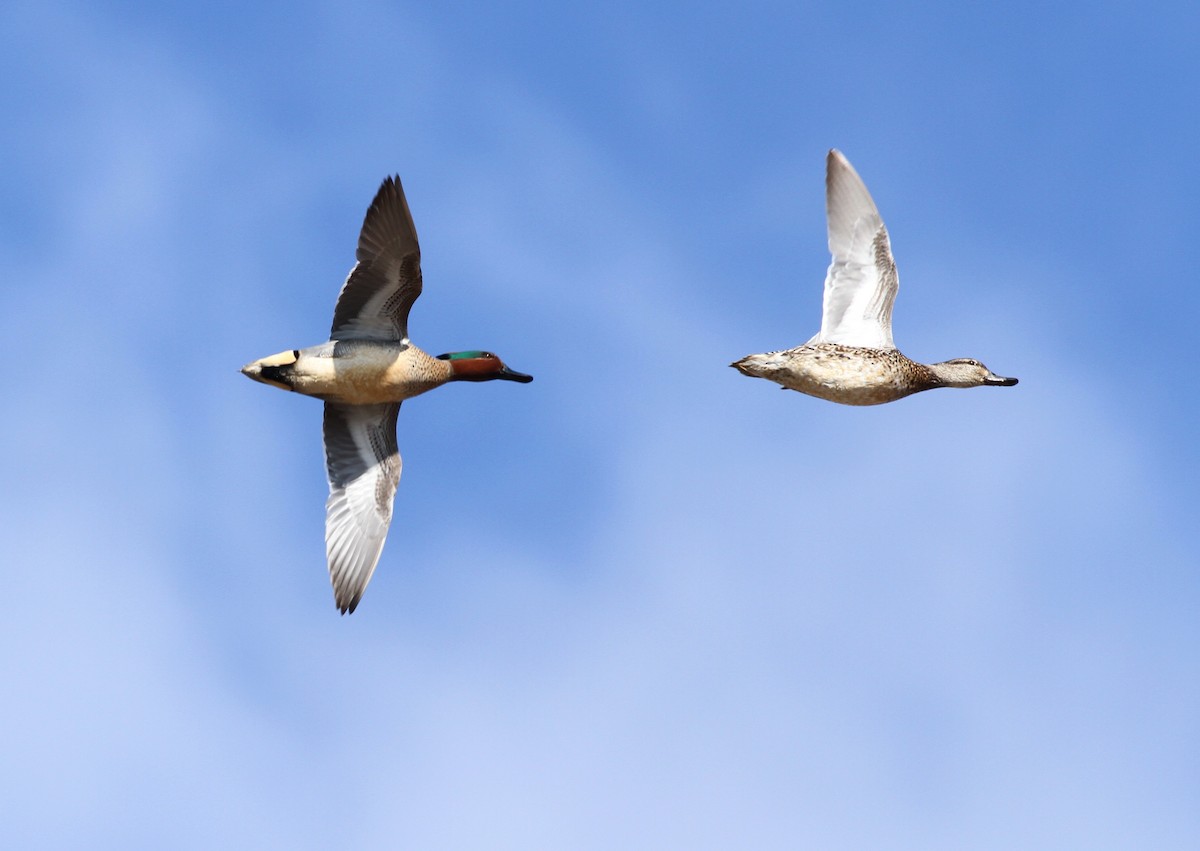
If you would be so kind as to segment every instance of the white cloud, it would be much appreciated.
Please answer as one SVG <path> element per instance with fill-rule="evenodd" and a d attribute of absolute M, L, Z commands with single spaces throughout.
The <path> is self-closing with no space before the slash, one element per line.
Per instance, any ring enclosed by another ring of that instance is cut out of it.
<path fill-rule="evenodd" d="M 1159 789 L 1186 789 L 1195 658 L 1187 543 L 1169 511 L 1178 486 L 1138 414 L 1113 401 L 1112 383 L 1045 328 L 955 311 L 912 317 L 908 332 L 931 350 L 989 338 L 1023 381 L 1016 389 L 932 393 L 875 411 L 837 408 L 736 375 L 725 362 L 774 341 L 756 327 L 764 312 L 790 316 L 796 343 L 815 330 L 821 269 L 779 271 L 736 251 L 736 240 L 654 207 L 599 142 L 537 97 L 436 43 L 422 54 L 428 73 L 420 93 L 379 118 L 384 131 L 441 120 L 440 86 L 471 84 L 487 135 L 470 157 L 424 142 L 431 165 L 416 167 L 394 141 L 363 142 L 362 162 L 329 162 L 332 147 L 284 137 L 208 81 L 201 59 L 177 60 L 139 35 L 89 34 L 93 21 L 71 27 L 59 60 L 103 131 L 64 146 L 86 153 L 89 176 L 52 204 L 59 248 L 37 264 L 7 249 L 4 274 L 28 284 L 12 298 L 23 316 L 47 317 L 52 345 L 15 347 L 38 368 L 9 375 L 21 411 L 0 424 L 16 486 L 5 506 L 14 530 L 0 545 L 13 599 L 0 658 L 19 688 L 3 710 L 12 845 L 85 844 L 512 847 L 912 847 L 1168 844 L 1193 827 L 1183 798 Z M 538 378 L 530 387 L 452 387 L 406 405 L 401 431 L 406 463 L 396 527 L 363 608 L 352 618 L 336 618 L 322 567 L 319 405 L 244 382 L 235 367 L 322 326 L 353 247 L 333 237 L 308 180 L 355 199 L 348 239 L 374 185 L 356 186 L 384 151 L 409 184 L 428 265 L 418 333 L 433 348 L 478 335 Z M 778 199 L 754 181 L 734 205 L 758 215 Z M 723 203 L 698 200 L 698 221 L 720 218 Z M 336 19 L 333 46 L 354 41 Z"/>

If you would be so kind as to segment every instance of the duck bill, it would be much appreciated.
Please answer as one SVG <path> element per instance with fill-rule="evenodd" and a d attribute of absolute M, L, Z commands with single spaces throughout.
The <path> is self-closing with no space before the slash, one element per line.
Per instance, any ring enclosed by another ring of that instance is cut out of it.
<path fill-rule="evenodd" d="M 1018 384 L 1018 379 L 1014 377 L 1004 377 L 993 374 L 985 383 L 992 386 L 1013 386 Z"/>
<path fill-rule="evenodd" d="M 513 370 L 505 366 L 494 376 L 495 378 L 519 382 L 520 383 L 528 383 L 533 380 L 533 376 Z"/>

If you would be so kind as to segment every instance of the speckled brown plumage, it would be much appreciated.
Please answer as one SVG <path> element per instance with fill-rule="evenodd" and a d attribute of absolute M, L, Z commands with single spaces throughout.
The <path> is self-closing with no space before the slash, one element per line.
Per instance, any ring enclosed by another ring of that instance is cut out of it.
<path fill-rule="evenodd" d="M 875 349 L 824 343 L 797 347 L 784 351 L 748 356 L 731 364 L 743 374 L 775 381 L 785 388 L 838 403 L 860 406 L 884 404 L 924 390 L 940 386 L 940 382 L 928 366 L 911 360 L 895 349 Z"/>
<path fill-rule="evenodd" d="M 790 389 L 829 401 L 858 406 L 884 404 L 918 392 L 939 387 L 1012 386 L 1018 379 L 997 376 L 976 360 L 958 359 L 928 365 L 909 360 L 894 347 L 891 328 L 892 312 L 899 282 L 886 228 L 861 178 L 841 153 L 832 149 L 826 160 L 826 205 L 829 247 L 833 258 L 825 281 L 821 330 L 807 344 L 788 350 L 750 355 L 730 364 L 745 375 L 768 379 Z"/>

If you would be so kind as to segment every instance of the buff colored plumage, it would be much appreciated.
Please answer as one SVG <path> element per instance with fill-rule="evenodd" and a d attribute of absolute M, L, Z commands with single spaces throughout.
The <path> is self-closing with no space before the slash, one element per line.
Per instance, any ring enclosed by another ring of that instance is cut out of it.
<path fill-rule="evenodd" d="M 912 361 L 896 349 L 892 336 L 892 310 L 899 284 L 887 230 L 861 178 L 840 152 L 832 149 L 827 156 L 826 197 L 829 247 L 833 258 L 825 282 L 821 331 L 804 345 L 788 350 L 750 355 L 730 364 L 744 374 L 767 379 L 793 390 L 846 405 L 874 405 L 890 402 L 921 391 L 942 387 L 1012 386 L 1019 380 L 996 375 L 976 360 L 963 358 L 929 365 Z"/>
<path fill-rule="evenodd" d="M 309 348 L 287 351 L 249 363 L 241 371 L 254 380 L 325 401 L 324 441 L 330 490 L 326 514 L 327 560 L 337 605 L 343 614 L 355 610 L 379 560 L 391 520 L 393 501 L 402 466 L 396 439 L 396 423 L 401 402 L 450 381 L 483 381 L 497 378 L 529 383 L 532 377 L 508 369 L 496 355 L 482 351 L 458 352 L 432 357 L 410 342 L 407 328 L 410 309 L 422 290 L 420 251 L 415 229 L 399 178 L 385 179 L 366 215 L 358 242 L 357 259 L 337 299 L 329 341 Z"/>

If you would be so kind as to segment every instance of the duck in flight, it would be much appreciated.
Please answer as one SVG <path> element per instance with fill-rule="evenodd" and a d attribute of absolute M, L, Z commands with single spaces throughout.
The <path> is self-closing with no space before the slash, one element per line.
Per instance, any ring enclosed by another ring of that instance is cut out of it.
<path fill-rule="evenodd" d="M 926 365 L 911 360 L 896 350 L 891 333 L 892 311 L 899 284 L 887 230 L 860 176 L 838 150 L 830 150 L 827 157 L 826 200 L 829 247 L 833 258 L 825 281 L 821 331 L 802 346 L 783 351 L 750 355 L 730 364 L 745 375 L 768 379 L 790 389 L 838 403 L 860 406 L 882 404 L 922 391 L 942 387 L 1013 386 L 1019 379 L 997 376 L 977 360 L 962 358 Z"/>
<path fill-rule="evenodd" d="M 329 341 L 309 348 L 289 350 L 249 363 L 241 371 L 256 381 L 324 400 L 324 444 L 330 492 L 326 506 L 326 544 L 328 565 L 337 607 L 344 614 L 355 610 L 379 560 L 391 519 L 393 501 L 402 466 L 397 446 L 396 423 L 401 402 L 451 381 L 485 381 L 500 379 L 528 383 L 533 377 L 511 370 L 494 353 L 477 350 L 431 356 L 410 342 L 407 328 L 410 309 L 422 290 L 419 241 L 399 177 L 385 179 L 367 212 L 358 241 L 356 263 L 345 282 L 336 304 Z"/>

